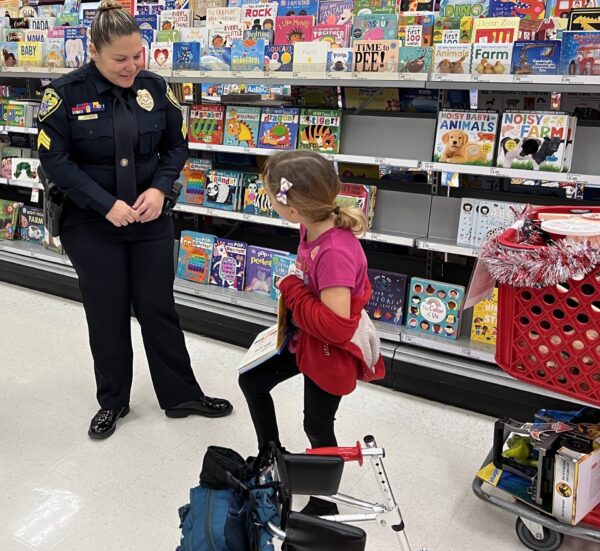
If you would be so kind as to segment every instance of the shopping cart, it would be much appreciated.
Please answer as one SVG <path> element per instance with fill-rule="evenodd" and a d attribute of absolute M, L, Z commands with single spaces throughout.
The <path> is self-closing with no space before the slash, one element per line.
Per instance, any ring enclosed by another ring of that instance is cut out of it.
<path fill-rule="evenodd" d="M 594 263 L 583 247 L 572 246 L 563 250 L 579 256 L 571 263 L 582 270 L 563 281 L 558 279 L 545 286 L 527 285 L 527 272 L 519 274 L 519 270 L 539 270 L 538 275 L 543 274 L 543 263 L 551 261 L 556 252 L 555 248 L 539 244 L 526 244 L 518 242 L 520 228 L 512 227 L 501 234 L 490 249 L 483 248 L 482 260 L 497 264 L 515 262 L 514 271 L 506 270 L 513 278 L 511 284 L 499 280 L 498 324 L 496 362 L 507 373 L 518 379 L 596 406 L 600 406 L 600 266 Z M 473 481 L 472 488 L 476 496 L 486 502 L 517 515 L 516 528 L 517 536 L 524 545 L 535 551 L 554 551 L 561 546 L 565 534 L 586 540 L 600 542 L 600 514 L 590 515 L 584 519 L 595 524 L 566 525 L 522 501 L 494 492 L 491 486 L 478 478 Z M 528 210 L 521 224 L 536 223 L 543 214 L 552 216 L 577 215 L 587 212 L 600 214 L 600 207 L 577 209 L 566 207 L 543 207 Z M 549 276 L 550 280 L 560 274 L 559 266 L 554 264 Z M 493 461 L 493 455 L 491 451 L 483 466 Z M 564 265 L 566 273 L 571 266 Z"/>

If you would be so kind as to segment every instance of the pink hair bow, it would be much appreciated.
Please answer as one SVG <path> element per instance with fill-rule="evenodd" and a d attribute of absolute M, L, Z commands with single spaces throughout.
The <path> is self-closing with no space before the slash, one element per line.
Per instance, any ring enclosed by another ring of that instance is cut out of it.
<path fill-rule="evenodd" d="M 276 196 L 277 201 L 284 205 L 288 205 L 287 197 L 287 193 L 294 184 L 286 179 L 287 178 L 282 177 L 280 181 L 280 188 Z"/>

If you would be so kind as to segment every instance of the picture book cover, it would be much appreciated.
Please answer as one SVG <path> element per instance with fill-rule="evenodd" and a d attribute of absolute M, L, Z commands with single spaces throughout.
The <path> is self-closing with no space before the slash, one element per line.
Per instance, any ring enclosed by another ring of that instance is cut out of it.
<path fill-rule="evenodd" d="M 265 70 L 271 72 L 291 72 L 293 67 L 294 51 L 294 45 L 267 45 L 265 48 Z"/>
<path fill-rule="evenodd" d="M 272 259 L 272 269 L 271 292 L 271 299 L 278 300 L 281 293 L 277 287 L 278 282 L 287 275 L 294 274 L 296 271 L 296 264 L 297 256 L 293 254 L 285 255 L 277 254 L 273 254 Z"/>
<path fill-rule="evenodd" d="M 243 212 L 251 215 L 264 216 L 274 218 L 279 218 L 273 209 L 270 201 L 263 186 L 262 180 L 258 174 L 244 173 L 244 191 Z"/>
<path fill-rule="evenodd" d="M 600 31 L 600 5 L 597 1 L 594 8 L 572 9 L 568 14 L 568 19 L 567 30 L 578 31 Z"/>
<path fill-rule="evenodd" d="M 393 73 L 398 71 L 398 55 L 400 42 L 397 40 L 370 40 L 362 41 L 360 40 L 353 43 L 354 71 L 359 72 L 378 72 Z"/>
<path fill-rule="evenodd" d="M 466 198 L 463 197 L 461 201 L 461 208 L 460 212 L 457 239 L 457 244 L 471 244 L 471 238 L 473 233 L 474 227 L 476 208 L 480 201 L 476 199 Z"/>
<path fill-rule="evenodd" d="M 14 240 L 16 236 L 19 218 L 20 210 L 22 206 L 22 203 L 4 199 L 0 199 L 0 239 L 9 240 Z"/>
<path fill-rule="evenodd" d="M 53 27 L 55 19 L 48 17 L 33 17 L 28 19 L 29 29 L 41 31 L 48 31 L 50 27 Z"/>
<path fill-rule="evenodd" d="M 348 25 L 352 23 L 353 15 L 353 8 L 354 4 L 352 0 L 320 0 L 319 4 L 317 20 L 318 24 L 337 25 Z"/>
<path fill-rule="evenodd" d="M 600 31 L 589 31 L 585 32 L 573 31 L 565 31 L 562 35 L 561 53 L 560 58 L 559 74 L 570 75 L 596 75 L 600 74 Z"/>
<path fill-rule="evenodd" d="M 354 0 L 354 4 L 353 9 L 354 15 L 375 14 L 392 14 L 396 13 L 396 0 Z"/>
<path fill-rule="evenodd" d="M 40 183 L 39 172 L 40 160 L 33 158 L 14 158 L 12 161 L 12 178 L 14 181 L 21 182 Z"/>
<path fill-rule="evenodd" d="M 510 74 L 513 46 L 511 43 L 477 43 L 472 45 L 471 73 L 480 75 L 489 74 Z"/>
<path fill-rule="evenodd" d="M 246 291 L 258 292 L 267 295 L 271 295 L 272 271 L 272 262 L 274 254 L 284 255 L 281 251 L 249 245 L 247 251 L 246 265 L 245 286 Z"/>
<path fill-rule="evenodd" d="M 313 40 L 328 42 L 331 44 L 331 48 L 341 48 L 348 47 L 350 42 L 350 29 L 348 25 L 333 25 L 319 24 L 314 27 L 313 34 Z"/>
<path fill-rule="evenodd" d="M 352 31 L 352 41 L 363 40 L 393 40 L 398 38 L 398 16 L 395 14 L 367 14 L 365 15 L 359 15 L 355 16 Z"/>
<path fill-rule="evenodd" d="M 230 48 L 235 40 L 243 40 L 243 27 L 241 23 L 225 23 L 221 25 L 213 25 L 209 31 L 209 47 L 214 48 Z"/>
<path fill-rule="evenodd" d="M 246 40 L 234 40 L 231 52 L 231 71 L 264 71 L 265 55 L 265 41 L 261 39 L 256 41 Z"/>
<path fill-rule="evenodd" d="M 25 29 L 25 42 L 43 43 L 47 37 L 47 31 L 41 30 L 37 30 Z"/>
<path fill-rule="evenodd" d="M 341 129 L 341 110 L 335 110 L 302 109 L 300 114 L 299 133 L 297 149 L 306 149 L 326 153 L 339 153 Z"/>
<path fill-rule="evenodd" d="M 472 43 L 511 43 L 517 41 L 520 25 L 521 18 L 517 17 L 487 18 L 475 17 L 473 24 Z"/>
<path fill-rule="evenodd" d="M 200 71 L 229 71 L 231 66 L 231 48 L 227 47 L 209 47 L 204 55 L 202 55 L 200 62 Z"/>
<path fill-rule="evenodd" d="M 439 17 L 456 17 L 471 16 L 477 18 L 484 18 L 488 17 L 489 11 L 489 0 L 440 0 L 439 9 Z"/>
<path fill-rule="evenodd" d="M 299 118 L 299 108 L 288 107 L 276 108 L 266 107 L 262 109 L 261 118 L 261 122 L 259 132 L 259 148 L 276 149 L 286 150 L 295 149 L 297 141 Z"/>
<path fill-rule="evenodd" d="M 83 27 L 67 27 L 64 32 L 65 60 L 65 67 L 74 68 L 80 67 L 87 62 L 87 53 L 88 49 L 87 38 L 87 29 Z"/>
<path fill-rule="evenodd" d="M 241 7 L 208 7 L 206 10 L 206 26 L 210 28 L 217 25 L 221 25 L 227 23 L 241 23 L 242 15 Z"/>
<path fill-rule="evenodd" d="M 254 148 L 257 147 L 258 134 L 259 130 L 261 109 L 259 107 L 227 106 L 225 122 L 225 128 L 223 144 L 233 146 L 242 146 Z"/>
<path fill-rule="evenodd" d="M 34 244 L 42 245 L 44 233 L 44 216 L 42 208 L 29 206 L 26 205 L 21 208 L 18 231 L 18 238 L 24 241 L 30 242 Z"/>
<path fill-rule="evenodd" d="M 280 45 L 285 45 L 294 44 L 300 42 L 311 42 L 313 39 L 314 16 L 291 16 L 289 17 L 277 17 L 275 29 L 275 44 Z"/>
<path fill-rule="evenodd" d="M 192 143 L 200 143 L 216 145 L 222 144 L 224 123 L 225 107 L 221 105 L 192 105 L 190 110 L 189 133 L 189 141 Z"/>
<path fill-rule="evenodd" d="M 38 67 L 42 66 L 43 52 L 43 43 L 39 42 L 17 42 L 18 50 L 17 59 L 19 67 Z"/>
<path fill-rule="evenodd" d="M 457 339 L 459 334 L 462 305 L 465 291 L 464 287 L 420 278 L 412 278 L 410 284 L 409 299 L 407 305 L 407 328 L 429 335 L 442 337 L 450 339 Z"/>
<path fill-rule="evenodd" d="M 223 93 L 223 84 L 211 83 L 202 83 L 201 93 L 201 97 L 206 100 L 219 101 Z"/>
<path fill-rule="evenodd" d="M 19 42 L 2 42 L 0 46 L 2 49 L 2 66 L 7 67 L 16 67 L 18 64 L 19 47 L 18 49 Z M 64 51 L 64 41 L 60 40 L 63 44 L 63 53 Z M 64 65 L 64 57 L 62 60 L 63 67 Z"/>
<path fill-rule="evenodd" d="M 173 42 L 156 42 L 151 45 L 149 60 L 149 70 L 165 70 L 173 68 Z"/>
<path fill-rule="evenodd" d="M 372 190 L 370 186 L 359 184 L 341 182 L 340 191 L 336 198 L 336 204 L 344 206 L 354 206 L 360 208 L 368 219 L 370 206 Z"/>
<path fill-rule="evenodd" d="M 471 46 L 464 44 L 435 44 L 433 51 L 432 69 L 434 73 L 445 74 L 463 74 L 468 73 L 470 67 L 471 53 Z"/>
<path fill-rule="evenodd" d="M 434 11 L 436 2 L 433 0 L 397 0 L 397 10 L 399 13 L 404 12 L 430 12 Z"/>
<path fill-rule="evenodd" d="M 175 42 L 173 50 L 173 70 L 199 70 L 201 55 L 201 45 L 197 42 Z"/>
<path fill-rule="evenodd" d="M 235 210 L 235 202 L 241 186 L 242 178 L 242 172 L 231 170 L 221 170 L 213 169 L 207 172 L 207 181 L 204 199 L 204 206 L 214 208 L 231 211 Z"/>
<path fill-rule="evenodd" d="M 159 29 L 157 30 L 171 30 L 183 28 L 187 28 L 191 26 L 191 12 L 188 8 L 184 10 L 164 10 L 160 12 Z"/>
<path fill-rule="evenodd" d="M 403 316 L 405 297 L 407 282 L 407 275 L 380 270 L 368 269 L 368 275 L 372 289 L 372 295 L 365 309 L 371 319 L 399 326 L 403 324 Z"/>
<path fill-rule="evenodd" d="M 254 41 L 261 39 L 265 41 L 265 44 L 273 44 L 274 40 L 274 30 L 249 29 L 251 30 L 243 30 L 243 41 L 249 40 Z"/>
<path fill-rule="evenodd" d="M 278 17 L 301 16 L 312 16 L 316 18 L 318 14 L 319 0 L 279 0 L 279 6 L 277 14 Z"/>
<path fill-rule="evenodd" d="M 206 186 L 207 171 L 211 168 L 211 162 L 203 159 L 189 158 L 185 164 L 181 174 L 180 181 L 182 184 L 182 190 L 178 202 L 188 204 L 203 205 Z"/>
<path fill-rule="evenodd" d="M 204 284 L 208 284 L 210 279 L 213 249 L 214 249 L 215 237 L 212 235 L 185 230 L 181 232 L 177 266 L 177 277 L 198 283 Z"/>
<path fill-rule="evenodd" d="M 413 15 L 401 15 L 399 18 L 397 37 L 403 46 L 412 46 L 416 47 L 425 46 L 431 46 L 433 42 L 433 31 L 435 19 L 434 15 L 430 14 L 417 14 Z"/>
<path fill-rule="evenodd" d="M 275 27 L 275 23 L 278 9 L 278 2 L 267 2 L 265 3 L 255 3 L 245 4 L 241 7 L 242 11 L 242 23 L 244 30 L 256 30 L 273 31 Z"/>
<path fill-rule="evenodd" d="M 433 159 L 435 162 L 464 164 L 482 166 L 492 166 L 494 158 L 496 136 L 498 129 L 498 113 L 494 111 L 475 111 L 441 110 L 439 112 Z"/>
<path fill-rule="evenodd" d="M 471 43 L 474 18 L 471 16 L 466 16 L 462 17 L 439 17 L 435 18 L 433 30 L 433 43 L 451 44 L 462 43 Z"/>
<path fill-rule="evenodd" d="M 498 304 L 498 289 L 494 288 L 492 298 L 483 300 L 474 306 L 471 330 L 471 340 L 496 345 Z"/>
<path fill-rule="evenodd" d="M 514 43 L 511 72 L 514 74 L 530 75 L 535 74 L 544 74 L 553 75 L 559 73 L 561 50 L 561 41 L 519 41 Z"/>
<path fill-rule="evenodd" d="M 518 17 L 522 19 L 535 20 L 545 19 L 546 11 L 546 0 L 521 0 L 517 1 L 495 0 L 490 0 L 489 15 L 490 18 L 497 17 Z"/>
<path fill-rule="evenodd" d="M 327 42 L 310 42 L 306 43 L 294 43 L 293 71 L 301 73 L 321 72 L 325 73 L 327 64 L 327 55 L 332 46 Z"/>
<path fill-rule="evenodd" d="M 561 172 L 563 163 L 565 143 L 568 133 L 569 117 L 566 113 L 550 112 L 504 111 L 502 118 L 498 147 L 497 166 L 507 168 Z"/>
<path fill-rule="evenodd" d="M 217 285 L 224 288 L 231 288 L 242 292 L 244 288 L 244 279 L 247 247 L 246 243 L 229 240 L 220 238 L 216 238 L 214 243 L 212 264 L 211 269 L 210 284 Z"/>
<path fill-rule="evenodd" d="M 398 69 L 400 73 L 423 73 L 428 74 L 431 68 L 432 62 L 432 47 L 400 47 L 398 57 Z"/>
<path fill-rule="evenodd" d="M 154 14 L 139 14 L 134 16 L 135 19 L 140 29 L 149 29 L 154 31 L 158 30 L 158 15 Z"/>
<path fill-rule="evenodd" d="M 327 72 L 337 73 L 342 72 L 352 72 L 353 68 L 353 52 L 352 48 L 335 48 L 337 49 L 330 50 L 327 55 Z"/>
<path fill-rule="evenodd" d="M 180 40 L 186 42 L 199 42 L 201 45 L 201 47 L 207 47 L 209 40 L 209 27 L 192 27 L 190 28 L 184 28 L 179 30 L 180 34 Z"/>

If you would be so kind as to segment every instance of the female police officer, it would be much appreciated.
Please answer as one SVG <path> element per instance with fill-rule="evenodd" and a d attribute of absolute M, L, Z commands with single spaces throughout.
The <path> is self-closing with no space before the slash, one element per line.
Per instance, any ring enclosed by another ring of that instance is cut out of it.
<path fill-rule="evenodd" d="M 160 405 L 169 417 L 184 417 L 192 413 L 215 418 L 229 414 L 233 408 L 227 400 L 205 397 L 193 374 L 173 300 L 173 226 L 169 217 L 160 217 L 165 196 L 182 169 L 188 154 L 185 123 L 177 99 L 161 77 L 142 70 L 143 56 L 141 36 L 134 18 L 113 0 L 103 0 L 91 28 L 90 63 L 54 81 L 43 97 L 38 116 L 38 149 L 43 168 L 49 177 L 67 196 L 61 226 L 61 240 L 78 274 L 89 331 L 100 409 L 91 422 L 89 436 L 96 439 L 107 438 L 115 431 L 117 420 L 128 413 L 132 374 L 132 349 L 130 329 L 131 305 L 139 320 L 153 384 Z"/>

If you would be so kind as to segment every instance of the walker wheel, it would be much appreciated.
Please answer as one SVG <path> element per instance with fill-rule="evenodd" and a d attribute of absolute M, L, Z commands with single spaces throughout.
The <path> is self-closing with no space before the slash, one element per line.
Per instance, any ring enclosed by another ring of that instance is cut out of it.
<path fill-rule="evenodd" d="M 541 540 L 536 539 L 532 533 L 519 517 L 516 521 L 515 529 L 519 539 L 525 546 L 534 551 L 554 551 L 560 548 L 564 539 L 564 534 L 543 527 L 543 539 Z"/>

